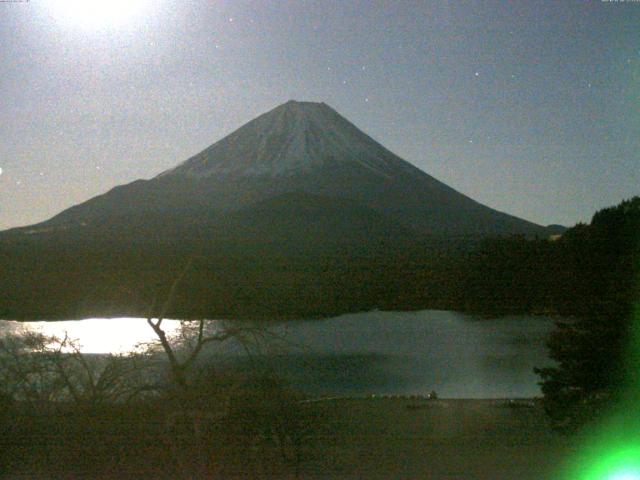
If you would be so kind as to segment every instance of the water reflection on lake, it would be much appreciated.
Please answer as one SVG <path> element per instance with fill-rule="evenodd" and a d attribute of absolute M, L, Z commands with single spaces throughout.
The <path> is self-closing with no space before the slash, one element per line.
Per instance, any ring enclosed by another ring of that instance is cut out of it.
<path fill-rule="evenodd" d="M 371 312 L 347 315 L 325 320 L 294 321 L 270 326 L 268 330 L 284 340 L 275 342 L 269 352 L 262 351 L 261 364 L 270 367 L 299 388 L 316 395 L 415 394 L 425 394 L 432 390 L 444 397 L 473 398 L 502 397 L 527 397 L 539 395 L 538 378 L 532 371 L 533 367 L 550 364 L 543 341 L 554 326 L 550 318 L 518 316 L 495 319 L 484 319 L 454 312 L 436 311 L 415 312 Z M 154 335 L 144 319 L 122 318 L 58 322 L 0 323 L 0 331 L 12 331 L 19 327 L 37 329 L 45 333 L 79 338 L 84 351 L 98 353 L 131 350 L 137 343 L 154 340 Z M 238 355 L 242 350 L 231 342 L 211 353 L 211 360 L 231 368 L 248 368 L 252 362 Z M 167 330 L 176 330 L 180 323 L 176 321 L 165 321 Z"/>
<path fill-rule="evenodd" d="M 78 339 L 81 346 L 81 350 L 86 353 L 123 353 L 133 350 L 137 344 L 156 340 L 155 334 L 145 320 L 141 318 L 116 318 L 112 319 L 91 319 L 67 321 L 43 322 L 28 322 L 0 321 L 0 334 L 6 332 L 18 332 L 22 330 L 28 330 L 40 332 L 48 336 L 56 336 L 62 339 L 66 334 L 71 339 Z M 180 322 L 172 320 L 165 320 L 163 324 L 167 332 L 174 332 L 179 328 Z"/>

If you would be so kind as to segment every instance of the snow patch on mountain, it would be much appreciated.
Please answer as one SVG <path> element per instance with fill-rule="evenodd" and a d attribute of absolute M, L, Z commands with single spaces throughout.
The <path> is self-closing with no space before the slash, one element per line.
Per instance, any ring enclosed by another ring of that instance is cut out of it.
<path fill-rule="evenodd" d="M 232 177 L 279 177 L 306 174 L 316 169 L 348 164 L 358 165 L 378 175 L 390 177 L 411 166 L 365 134 L 330 107 L 323 103 L 289 101 L 252 121 L 188 160 L 160 176 L 181 175 L 191 178 L 234 176 Z"/>

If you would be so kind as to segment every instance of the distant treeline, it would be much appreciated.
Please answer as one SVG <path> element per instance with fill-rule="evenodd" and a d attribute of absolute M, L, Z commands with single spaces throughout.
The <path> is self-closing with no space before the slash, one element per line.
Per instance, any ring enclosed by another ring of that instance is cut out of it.
<path fill-rule="evenodd" d="M 302 225 L 265 220 L 260 224 L 204 226 L 147 218 L 141 219 L 135 233 L 119 231 L 116 225 L 105 228 L 88 228 L 80 235 L 60 231 L 30 235 L 24 232 L 0 237 L 0 318 L 78 318 L 90 316 L 148 315 L 154 302 L 163 302 L 176 278 L 189 266 L 176 291 L 169 313 L 175 318 L 222 317 L 312 317 L 375 309 L 447 309 L 495 314 L 536 313 L 580 314 L 591 309 L 594 301 L 619 301 L 630 296 L 634 254 L 640 237 L 640 197 L 596 213 L 590 225 L 578 224 L 556 239 L 533 239 L 520 236 L 483 239 L 415 238 L 401 231 L 395 239 L 366 225 L 366 219 L 352 216 L 343 220 L 328 216 Z M 164 224 L 181 225 L 170 231 L 163 230 Z M 362 220 L 363 228 L 354 228 L 353 222 Z"/>
<path fill-rule="evenodd" d="M 578 318 L 569 322 L 558 322 L 556 329 L 547 341 L 549 354 L 556 364 L 534 369 L 541 379 L 544 407 L 554 428 L 566 432 L 575 431 L 586 425 L 595 425 L 616 410 L 626 413 L 624 418 L 615 420 L 621 428 L 615 432 L 619 438 L 633 438 L 637 432 L 638 407 L 637 396 L 638 376 L 638 309 L 640 296 L 640 198 L 634 198 L 615 207 L 602 210 L 594 216 L 590 225 L 579 225 L 567 232 L 552 250 L 562 283 L 558 285 L 554 305 L 562 312 L 577 314 Z"/>
<path fill-rule="evenodd" d="M 467 310 L 494 312 L 554 312 L 563 315 L 584 316 L 602 308 L 609 310 L 616 306 L 627 309 L 636 294 L 640 240 L 640 198 L 636 197 L 614 207 L 603 209 L 594 215 L 590 224 L 579 224 L 568 230 L 560 237 L 554 240 L 530 240 L 520 237 L 487 240 L 483 242 L 467 256 L 467 268 L 462 267 L 460 273 L 464 286 L 460 303 Z"/>

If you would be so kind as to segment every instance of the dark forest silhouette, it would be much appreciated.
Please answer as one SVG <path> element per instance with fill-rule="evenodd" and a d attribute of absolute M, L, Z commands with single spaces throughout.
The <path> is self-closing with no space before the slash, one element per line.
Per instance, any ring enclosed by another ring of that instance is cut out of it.
<path fill-rule="evenodd" d="M 177 478 L 221 474 L 253 476 L 276 475 L 298 475 L 305 451 L 323 422 L 305 398 L 285 385 L 268 369 L 217 372 L 214 366 L 198 361 L 200 353 L 230 339 L 252 345 L 270 340 L 259 323 L 216 325 L 204 320 L 185 321 L 178 336 L 168 337 L 161 323 L 177 302 L 188 301 L 179 294 L 185 283 L 194 289 L 190 275 L 202 275 L 197 258 L 175 272 L 164 297 L 168 299 L 157 311 L 152 307 L 147 321 L 158 337 L 158 343 L 127 355 L 94 356 L 82 354 L 74 339 L 47 337 L 40 334 L 7 335 L 0 343 L 2 381 L 0 403 L 3 440 L 2 459 L 5 471 L 58 474 L 71 472 Z M 556 367 L 540 369 L 545 408 L 556 428 L 569 432 L 594 420 L 623 397 L 625 381 L 638 375 L 626 369 L 625 355 L 631 339 L 634 301 L 638 299 L 638 270 L 637 257 L 640 226 L 640 197 L 596 213 L 589 225 L 577 225 L 556 239 L 498 238 L 436 251 L 425 257 L 421 248 L 403 250 L 379 272 L 364 267 L 371 257 L 340 271 L 341 283 L 358 277 L 359 297 L 353 299 L 353 289 L 342 292 L 349 301 L 334 308 L 361 308 L 386 305 L 390 308 L 446 306 L 491 314 L 519 312 L 557 313 L 574 317 L 559 324 L 549 343 L 551 357 L 559 362 Z M 271 298 L 276 308 L 281 297 Z"/>

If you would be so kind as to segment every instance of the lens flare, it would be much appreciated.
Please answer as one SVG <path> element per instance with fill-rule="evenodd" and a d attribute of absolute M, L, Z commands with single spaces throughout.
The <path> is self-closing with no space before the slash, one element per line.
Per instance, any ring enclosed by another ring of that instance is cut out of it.
<path fill-rule="evenodd" d="M 620 404 L 617 408 L 611 409 L 599 423 L 590 429 L 584 431 L 580 438 L 576 455 L 565 465 L 566 469 L 561 477 L 564 480 L 640 480 L 640 235 L 636 240 L 636 246 L 634 258 L 635 286 L 633 308 L 630 321 L 629 337 L 625 353 L 627 376 Z"/>
<path fill-rule="evenodd" d="M 625 447 L 619 444 L 607 446 L 606 438 L 602 436 L 596 436 L 599 446 L 592 445 L 590 449 L 583 446 L 580 457 L 575 459 L 575 464 L 565 474 L 562 478 L 566 480 L 640 480 L 640 444 Z"/>
<path fill-rule="evenodd" d="M 626 471 L 617 472 L 610 476 L 609 476 L 607 480 L 640 480 L 640 474 L 637 470 L 635 471 L 628 471 L 624 470 Z"/>

